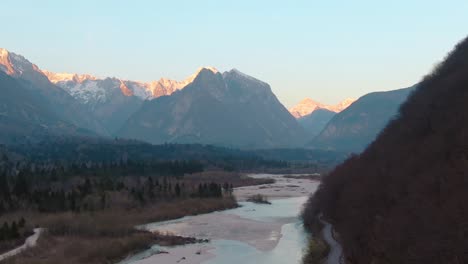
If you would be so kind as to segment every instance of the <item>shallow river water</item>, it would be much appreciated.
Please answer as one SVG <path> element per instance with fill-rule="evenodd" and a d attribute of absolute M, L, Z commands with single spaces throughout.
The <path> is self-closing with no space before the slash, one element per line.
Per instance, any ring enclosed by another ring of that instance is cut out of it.
<path fill-rule="evenodd" d="M 148 230 L 173 233 L 179 235 L 210 239 L 210 243 L 172 247 L 161 247 L 156 245 L 144 252 L 133 256 L 121 263 L 146 264 L 156 263 L 167 264 L 174 263 L 197 264 L 201 263 L 208 264 L 263 264 L 269 264 L 300 263 L 308 236 L 303 227 L 299 215 L 303 205 L 307 201 L 307 196 L 294 197 L 271 200 L 272 205 L 257 204 L 249 202 L 240 202 L 241 207 L 234 209 L 197 216 L 192 216 L 170 221 L 154 223 L 142 226 Z"/>
<path fill-rule="evenodd" d="M 272 205 L 261 205 L 249 203 L 245 204 L 246 208 L 251 208 L 256 211 L 246 211 L 242 208 L 236 209 L 238 211 L 232 213 L 241 215 L 243 217 L 267 222 L 270 221 L 285 220 L 288 222 L 281 227 L 281 237 L 275 248 L 269 251 L 261 251 L 245 243 L 229 240 L 216 240 L 211 243 L 216 247 L 214 252 L 216 257 L 206 262 L 212 264 L 222 263 L 231 264 L 263 263 L 267 264 L 274 263 L 282 264 L 287 263 L 299 263 L 302 257 L 302 253 L 307 241 L 306 231 L 305 233 L 302 223 L 298 217 L 302 205 L 305 201 L 306 197 L 301 197 L 297 198 L 292 198 L 276 200 L 272 200 Z"/>

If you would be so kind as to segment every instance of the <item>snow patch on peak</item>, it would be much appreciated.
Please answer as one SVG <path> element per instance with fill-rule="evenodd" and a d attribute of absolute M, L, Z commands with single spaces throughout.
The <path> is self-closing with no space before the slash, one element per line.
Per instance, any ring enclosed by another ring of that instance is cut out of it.
<path fill-rule="evenodd" d="M 121 79 L 120 81 L 120 85 L 119 87 L 122 92 L 125 96 L 133 96 L 134 93 L 133 92 Z"/>
<path fill-rule="evenodd" d="M 337 104 L 337 105 L 330 107 L 330 111 L 331 110 L 335 112 L 340 112 L 342 111 L 348 107 L 357 100 L 353 98 L 346 98 L 346 99 Z"/>
<path fill-rule="evenodd" d="M 329 105 L 323 104 L 314 100 L 310 98 L 306 98 L 302 100 L 297 104 L 297 105 L 289 109 L 290 112 L 294 117 L 299 118 L 310 114 L 313 112 L 318 109 L 324 109 L 338 113 L 345 109 L 355 101 L 355 99 L 349 98 L 346 99 L 335 105 Z"/>
<path fill-rule="evenodd" d="M 8 52 L 9 54 L 8 50 L 4 49 L 5 48 L 0 48 L 0 57 L 8 56 Z"/>
<path fill-rule="evenodd" d="M 149 83 L 139 83 L 151 92 L 152 98 L 156 98 L 165 95 L 169 95 L 177 91 L 182 89 L 193 82 L 197 77 L 201 71 L 205 70 L 209 70 L 215 74 L 219 72 L 215 67 L 199 67 L 195 73 L 191 75 L 183 81 L 179 81 L 165 78 L 161 78 L 160 80 Z"/>
<path fill-rule="evenodd" d="M 11 63 L 8 50 L 1 48 L 0 49 L 0 70 L 1 70 L 7 74 L 9 75 L 13 75 L 15 72 L 15 71 Z"/>
<path fill-rule="evenodd" d="M 323 108 L 327 109 L 327 106 L 314 100 L 310 98 L 306 98 L 302 100 L 297 104 L 297 105 L 289 109 L 290 112 L 294 117 L 299 118 L 309 114 L 318 109 Z"/>
<path fill-rule="evenodd" d="M 40 72 L 39 68 L 34 64 L 33 64 L 24 57 L 15 53 L 9 51 L 5 49 L 1 48 L 0 51 L 0 70 L 1 70 L 10 75 L 20 75 L 28 71 L 35 71 Z"/>
<path fill-rule="evenodd" d="M 98 80 L 98 78 L 88 74 L 83 74 L 63 73 L 56 73 L 43 70 L 42 73 L 48 78 L 50 82 L 56 84 L 60 82 L 65 82 L 72 81 L 78 83 L 82 83 L 87 80 Z"/>

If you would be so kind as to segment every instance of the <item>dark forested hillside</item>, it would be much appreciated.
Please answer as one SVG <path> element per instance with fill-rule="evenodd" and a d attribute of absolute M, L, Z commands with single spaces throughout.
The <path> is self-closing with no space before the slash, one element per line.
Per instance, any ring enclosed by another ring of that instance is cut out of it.
<path fill-rule="evenodd" d="M 21 144 L 0 147 L 0 153 L 8 151 L 8 156 L 24 162 L 42 163 L 47 162 L 64 165 L 71 164 L 107 163 L 114 164 L 129 161 L 139 162 L 158 161 L 193 160 L 201 162 L 208 168 L 215 168 L 227 170 L 253 171 L 260 171 L 264 169 L 283 169 L 288 168 L 293 169 L 298 167 L 311 169 L 313 173 L 316 167 L 328 170 L 345 159 L 345 154 L 329 151 L 302 149 L 271 149 L 250 151 L 199 144 L 173 144 L 153 145 L 135 140 L 117 139 L 113 140 L 93 137 L 50 137 L 32 145 L 26 141 Z"/>
<path fill-rule="evenodd" d="M 390 123 L 377 139 L 362 154 L 350 158 L 324 179 L 320 189 L 310 201 L 304 215 L 309 228 L 320 213 L 333 224 L 340 236 L 347 263 L 468 263 L 468 146 L 468 39 L 464 39 L 455 49 L 431 74 L 425 77 L 416 90 L 402 107 L 398 118 Z"/>

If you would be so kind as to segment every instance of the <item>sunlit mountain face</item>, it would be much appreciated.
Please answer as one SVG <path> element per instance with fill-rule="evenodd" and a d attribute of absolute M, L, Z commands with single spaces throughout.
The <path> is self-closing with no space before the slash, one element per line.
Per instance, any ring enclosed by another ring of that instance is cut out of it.
<path fill-rule="evenodd" d="M 292 106 L 289 110 L 294 117 L 299 118 L 306 116 L 318 109 L 325 109 L 333 112 L 338 113 L 345 109 L 352 104 L 355 100 L 356 99 L 348 98 L 335 105 L 327 105 L 316 101 L 310 98 L 306 98 L 302 100 L 298 103 L 298 104 L 293 107 Z"/>

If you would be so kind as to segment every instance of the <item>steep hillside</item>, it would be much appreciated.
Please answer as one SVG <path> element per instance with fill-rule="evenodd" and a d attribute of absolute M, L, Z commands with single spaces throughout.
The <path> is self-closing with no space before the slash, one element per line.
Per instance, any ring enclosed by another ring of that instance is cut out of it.
<path fill-rule="evenodd" d="M 0 143 L 6 144 L 17 143 L 28 141 L 36 141 L 47 135 L 57 136 L 86 135 L 91 135 L 92 133 L 86 131 L 78 128 L 63 120 L 50 108 L 46 99 L 32 87 L 31 83 L 15 79 L 0 71 L 0 106 Z"/>
<path fill-rule="evenodd" d="M 8 51 L 4 49 L 0 49 L 0 71 L 5 73 L 16 79 L 29 82 L 32 90 L 41 96 L 49 109 L 53 112 L 61 119 L 78 127 L 84 128 L 102 135 L 108 135 L 108 131 L 94 118 L 91 112 L 83 108 L 80 103 L 71 96 L 64 90 L 50 82 L 49 80 L 39 68 L 39 67 L 32 63 L 22 56 Z"/>
<path fill-rule="evenodd" d="M 375 139 L 378 134 L 397 113 L 399 106 L 403 103 L 414 88 L 408 88 L 385 92 L 375 92 L 363 96 L 347 108 L 333 117 L 330 121 L 315 139 L 309 145 L 318 148 L 334 149 L 339 151 L 360 153 L 370 143 Z"/>
<path fill-rule="evenodd" d="M 96 120 L 100 120 L 103 126 L 113 135 L 133 113 L 137 111 L 142 104 L 143 100 L 150 97 L 139 85 L 133 82 L 125 82 L 115 78 L 110 78 L 100 79 L 91 76 L 73 75 L 70 79 L 58 76 L 57 74 L 47 73 L 48 78 L 62 88 L 77 100 L 81 104 L 83 108 L 90 112 Z"/>
<path fill-rule="evenodd" d="M 199 143 L 248 148 L 264 148 L 268 147 L 297 145 L 304 139 L 304 132 L 297 122 L 277 99 L 267 84 L 234 70 L 222 74 L 212 69 L 203 69 L 190 84 L 183 89 L 169 96 L 164 96 L 144 103 L 141 109 L 131 117 L 118 134 L 121 137 L 133 138 L 157 144 L 166 142 L 189 143 Z"/>
<path fill-rule="evenodd" d="M 322 214 L 337 230 L 344 248 L 346 263 L 443 263 L 448 264 L 468 263 L 468 224 L 468 161 L 468 39 L 464 39 L 446 59 L 446 60 L 421 82 L 416 90 L 402 106 L 398 117 L 388 125 L 375 141 L 360 155 L 352 157 L 324 179 L 320 189 L 310 202 L 305 213 L 306 224 L 310 227 L 317 215 Z"/>
<path fill-rule="evenodd" d="M 319 134 L 325 127 L 328 123 L 336 114 L 335 112 L 325 109 L 317 109 L 310 114 L 299 118 L 298 119 L 299 124 L 305 129 L 309 138 L 313 138 Z"/>

